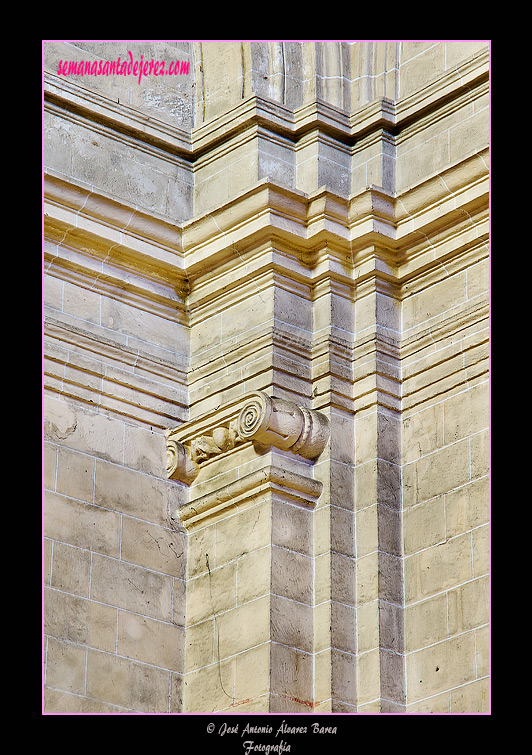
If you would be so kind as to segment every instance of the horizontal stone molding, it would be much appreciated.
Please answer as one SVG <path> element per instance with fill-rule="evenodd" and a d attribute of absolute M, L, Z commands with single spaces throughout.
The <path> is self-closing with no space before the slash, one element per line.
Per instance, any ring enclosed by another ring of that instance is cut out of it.
<path fill-rule="evenodd" d="M 405 338 L 402 347 L 402 409 L 404 413 L 419 410 L 421 405 L 439 402 L 446 396 L 487 377 L 489 373 L 489 306 L 487 292 L 471 305 L 465 305 L 453 313 L 447 313 L 445 318 L 419 329 L 414 333 Z"/>
<path fill-rule="evenodd" d="M 308 195 L 300 191 L 285 189 L 265 179 L 213 210 L 199 215 L 181 224 L 170 224 L 47 173 L 44 178 L 45 237 L 53 243 L 81 249 L 87 261 L 89 254 L 123 271 L 130 269 L 143 278 L 164 287 L 170 281 L 175 290 L 186 293 L 188 279 L 211 270 L 268 240 L 283 244 L 299 259 L 303 253 L 308 276 L 316 278 L 324 248 L 332 261 L 337 257 L 342 266 L 349 261 L 358 267 L 364 264 L 366 249 L 379 244 L 384 272 L 400 280 L 409 257 L 408 249 L 413 246 L 416 258 L 420 242 L 430 246 L 426 236 L 447 227 L 458 218 L 488 207 L 489 187 L 488 152 L 487 148 L 429 177 L 401 194 L 395 195 L 380 187 L 370 186 L 348 198 L 341 197 L 326 189 L 320 189 Z"/>
<path fill-rule="evenodd" d="M 276 465 L 269 465 L 192 501 L 176 510 L 172 516 L 175 521 L 179 520 L 188 531 L 199 524 L 204 522 L 207 518 L 223 514 L 232 509 L 265 494 L 275 495 L 303 507 L 314 507 L 320 497 L 323 486 L 321 482 L 309 477 L 281 468 Z"/>
<path fill-rule="evenodd" d="M 131 206 L 98 192 L 86 186 L 82 186 L 46 170 L 44 177 L 45 214 L 47 207 L 68 210 L 74 213 L 70 224 L 72 228 L 79 227 L 82 218 L 102 223 L 109 229 L 108 233 L 120 231 L 132 239 L 140 239 L 149 243 L 150 247 L 159 247 L 163 251 L 175 254 L 181 252 L 181 230 L 179 226 L 155 215 Z M 176 264 L 173 256 L 160 260 L 161 264 Z M 69 224 L 65 215 L 65 225 Z"/>
<path fill-rule="evenodd" d="M 239 413 L 219 425 L 213 417 L 214 428 L 207 431 L 200 432 L 182 442 L 186 429 L 182 427 L 167 432 L 167 477 L 189 485 L 193 483 L 200 471 L 203 462 L 230 451 L 240 444 L 251 441 L 262 446 L 270 446 L 293 453 L 313 462 L 321 455 L 329 439 L 329 420 L 323 413 L 302 407 L 294 402 L 271 397 L 260 391 L 249 395 L 243 400 Z"/>
<path fill-rule="evenodd" d="M 187 410 L 186 379 L 187 360 L 185 355 L 176 355 L 172 361 L 164 358 L 169 352 L 144 352 L 140 342 L 136 341 L 136 348 L 128 345 L 125 337 L 110 339 L 105 328 L 93 324 L 88 328 L 79 326 L 79 321 L 62 313 L 60 319 L 56 318 L 57 311 L 45 309 L 43 328 L 43 376 L 45 389 L 69 398 L 89 404 L 92 409 L 96 408 L 123 418 L 127 417 L 152 427 L 166 429 L 171 418 L 184 416 Z"/>
<path fill-rule="evenodd" d="M 395 101 L 385 97 L 378 98 L 357 108 L 348 115 L 324 100 L 310 101 L 293 110 L 274 100 L 253 94 L 190 130 L 173 126 L 108 97 L 80 86 L 74 82 L 49 71 L 44 72 L 44 108 L 62 110 L 94 123 L 96 127 L 109 129 L 184 160 L 192 162 L 246 128 L 261 126 L 272 132 L 285 136 L 295 141 L 310 131 L 318 129 L 349 146 L 356 145 L 357 141 L 369 132 L 386 129 L 395 134 L 433 111 L 437 111 L 449 100 L 471 91 L 486 81 L 489 73 L 489 53 L 487 48 L 449 70 L 444 72 L 418 91 Z"/>

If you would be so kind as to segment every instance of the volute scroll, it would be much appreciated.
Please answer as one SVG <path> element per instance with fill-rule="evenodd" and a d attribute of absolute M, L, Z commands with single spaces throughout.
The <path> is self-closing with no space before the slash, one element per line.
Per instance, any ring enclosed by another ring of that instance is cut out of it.
<path fill-rule="evenodd" d="M 224 426 L 215 427 L 210 433 L 199 435 L 184 443 L 173 438 L 174 430 L 167 433 L 167 477 L 190 485 L 199 473 L 201 463 L 217 455 L 228 452 L 238 445 L 247 441 L 251 441 L 289 451 L 308 460 L 314 461 L 320 456 L 328 442 L 330 431 L 328 418 L 321 412 L 304 408 L 294 402 L 268 396 L 262 390 L 247 396 L 238 415 Z"/>

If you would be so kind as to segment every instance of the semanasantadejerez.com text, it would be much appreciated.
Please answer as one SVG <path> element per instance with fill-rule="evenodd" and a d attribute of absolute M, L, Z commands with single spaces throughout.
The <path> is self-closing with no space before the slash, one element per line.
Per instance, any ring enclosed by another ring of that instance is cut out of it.
<path fill-rule="evenodd" d="M 135 76 L 140 84 L 142 77 L 153 76 L 165 76 L 188 75 L 190 71 L 190 61 L 172 61 L 168 63 L 154 60 L 144 60 L 142 53 L 139 60 L 134 60 L 132 54 L 129 50 L 127 59 L 121 60 L 120 56 L 115 60 L 83 61 L 59 61 L 57 74 L 64 76 Z"/>

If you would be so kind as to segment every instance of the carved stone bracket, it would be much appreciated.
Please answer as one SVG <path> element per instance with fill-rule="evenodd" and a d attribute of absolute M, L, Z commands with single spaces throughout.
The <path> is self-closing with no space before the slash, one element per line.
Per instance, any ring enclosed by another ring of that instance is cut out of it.
<path fill-rule="evenodd" d="M 169 432 L 167 438 L 167 478 L 178 480 L 188 485 L 192 484 L 199 473 L 202 463 L 214 456 L 230 451 L 239 444 L 249 441 L 286 450 L 312 461 L 318 458 L 326 446 L 329 436 L 329 419 L 319 411 L 306 409 L 293 402 L 270 397 L 262 392 L 256 392 L 247 397 L 237 417 L 214 429 L 210 433 L 202 434 L 183 443 L 173 437 L 174 431 Z"/>

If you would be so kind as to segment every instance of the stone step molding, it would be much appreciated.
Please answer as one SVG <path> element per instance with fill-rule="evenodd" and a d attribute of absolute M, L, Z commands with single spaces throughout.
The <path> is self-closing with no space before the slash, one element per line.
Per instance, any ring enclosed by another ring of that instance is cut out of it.
<path fill-rule="evenodd" d="M 307 509 L 315 507 L 323 489 L 323 485 L 320 481 L 282 468 L 272 463 L 231 483 L 222 486 L 213 491 L 179 507 L 171 516 L 174 523 L 180 523 L 190 533 L 199 526 L 207 524 L 209 520 L 223 516 L 236 508 L 245 504 L 249 505 L 260 498 L 264 500 L 273 495 L 280 499 Z"/>

